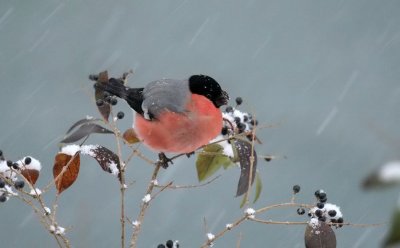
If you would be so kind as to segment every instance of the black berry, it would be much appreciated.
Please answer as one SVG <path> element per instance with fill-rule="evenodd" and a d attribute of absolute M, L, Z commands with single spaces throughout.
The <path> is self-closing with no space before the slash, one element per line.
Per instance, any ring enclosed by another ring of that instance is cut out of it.
<path fill-rule="evenodd" d="M 335 210 L 330 210 L 328 213 L 330 217 L 335 217 L 337 213 Z"/>
<path fill-rule="evenodd" d="M 12 167 L 14 167 L 12 168 L 16 170 L 20 168 L 19 167 L 18 163 L 13 163 Z"/>
<path fill-rule="evenodd" d="M 298 208 L 297 210 L 297 214 L 302 215 L 305 213 L 305 212 L 304 208 Z"/>
<path fill-rule="evenodd" d="M 248 116 L 246 115 L 243 116 L 243 121 L 246 122 L 248 121 Z"/>
<path fill-rule="evenodd" d="M 337 223 L 339 223 L 339 227 L 342 227 L 344 225 L 342 223 L 344 222 L 343 218 L 339 217 L 341 218 L 338 218 Z"/>
<path fill-rule="evenodd" d="M 7 160 L 7 165 L 8 167 L 12 167 L 13 166 L 13 162 L 11 160 Z"/>
<path fill-rule="evenodd" d="M 237 125 L 239 125 L 241 123 L 241 119 L 239 117 L 235 117 L 234 120 Z"/>
<path fill-rule="evenodd" d="M 313 215 L 309 212 L 308 215 L 310 217 Z"/>
<path fill-rule="evenodd" d="M 321 199 L 323 199 L 327 197 L 326 193 L 322 192 L 320 192 L 319 197 Z"/>
<path fill-rule="evenodd" d="M 22 189 L 23 188 L 25 184 L 24 181 L 17 181 L 14 183 L 14 187 L 17 189 Z"/>
<path fill-rule="evenodd" d="M 294 185 L 293 188 L 293 193 L 296 194 L 300 192 L 300 186 L 298 185 Z"/>
<path fill-rule="evenodd" d="M 320 209 L 323 209 L 324 207 L 324 203 L 319 202 L 315 205 Z"/>
<path fill-rule="evenodd" d="M 251 125 L 256 126 L 258 125 L 258 121 L 253 119 L 250 121 L 250 123 Z"/>
<path fill-rule="evenodd" d="M 320 198 L 320 192 L 321 194 L 320 190 L 316 190 L 318 191 L 315 191 L 314 195 L 316 196 L 314 197 Z"/>
<path fill-rule="evenodd" d="M 26 165 L 29 165 L 30 164 L 32 160 L 31 161 L 31 157 L 26 157 L 24 161 L 25 166 Z"/>
<path fill-rule="evenodd" d="M 237 97 L 235 100 L 237 105 L 241 105 L 243 101 L 243 99 L 241 97 Z"/>
<path fill-rule="evenodd" d="M 99 107 L 104 105 L 104 101 L 102 99 L 98 99 L 96 102 L 96 105 L 99 106 Z"/>
<path fill-rule="evenodd" d="M 165 245 L 164 244 L 160 244 L 156 247 L 159 248 L 165 248 Z"/>
<path fill-rule="evenodd" d="M 2 150 L 0 150 L 0 156 L 4 155 L 3 154 Z"/>
<path fill-rule="evenodd" d="M 324 216 L 320 217 L 317 219 L 322 222 L 325 222 L 326 221 L 326 217 Z"/>
<path fill-rule="evenodd" d="M 327 202 L 327 198 L 325 197 L 326 198 L 321 198 L 318 200 L 322 203 L 323 203 Z"/>
<path fill-rule="evenodd" d="M 123 119 L 124 117 L 124 112 L 121 111 L 117 113 L 117 118 L 119 119 Z"/>
<path fill-rule="evenodd" d="M 239 123 L 238 126 L 239 133 L 245 132 L 243 131 L 246 129 L 246 125 L 242 123 Z"/>
<path fill-rule="evenodd" d="M 225 110 L 225 112 L 229 113 L 233 112 L 233 108 L 231 106 L 227 106 Z"/>
<path fill-rule="evenodd" d="M 114 106 L 115 105 L 119 102 L 118 101 L 115 97 L 113 97 L 110 102 L 110 104 Z"/>
<path fill-rule="evenodd" d="M 0 188 L 4 188 L 5 187 L 5 183 L 3 179 L 0 178 Z"/>
<path fill-rule="evenodd" d="M 263 159 L 267 162 L 270 162 L 272 159 L 272 157 L 270 156 L 268 156 Z"/>
<path fill-rule="evenodd" d="M 223 135 L 227 135 L 228 133 L 228 128 L 229 127 L 225 126 L 221 129 L 221 134 Z"/>
<path fill-rule="evenodd" d="M 322 213 L 323 214 L 321 210 L 319 209 L 318 209 L 315 211 L 315 215 L 318 217 L 322 217 Z"/>
<path fill-rule="evenodd" d="M 166 247 L 168 248 L 172 248 L 173 246 L 173 241 L 172 240 L 168 240 L 166 243 Z"/>
<path fill-rule="evenodd" d="M 4 202 L 7 201 L 7 197 L 4 195 L 0 195 L 0 202 Z"/>

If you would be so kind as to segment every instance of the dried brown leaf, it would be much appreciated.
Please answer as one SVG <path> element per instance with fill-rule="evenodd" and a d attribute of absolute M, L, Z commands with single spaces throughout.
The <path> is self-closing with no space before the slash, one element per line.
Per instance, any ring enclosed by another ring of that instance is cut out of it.
<path fill-rule="evenodd" d="M 53 170 L 53 175 L 55 182 L 55 184 L 59 194 L 71 186 L 76 180 L 78 176 L 80 167 L 80 157 L 79 153 L 73 156 L 62 153 L 58 153 L 55 158 Z"/>

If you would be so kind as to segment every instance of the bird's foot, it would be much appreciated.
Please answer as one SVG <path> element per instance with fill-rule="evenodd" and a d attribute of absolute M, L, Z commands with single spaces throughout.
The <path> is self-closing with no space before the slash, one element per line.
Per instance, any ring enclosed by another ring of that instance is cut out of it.
<path fill-rule="evenodd" d="M 165 169 L 168 168 L 169 164 L 169 163 L 173 164 L 173 161 L 169 158 L 162 152 L 158 154 L 159 159 L 157 163 Z"/>
<path fill-rule="evenodd" d="M 192 152 L 188 153 L 186 153 L 186 155 L 189 159 L 190 157 L 191 156 L 195 154 L 195 151 Z"/>

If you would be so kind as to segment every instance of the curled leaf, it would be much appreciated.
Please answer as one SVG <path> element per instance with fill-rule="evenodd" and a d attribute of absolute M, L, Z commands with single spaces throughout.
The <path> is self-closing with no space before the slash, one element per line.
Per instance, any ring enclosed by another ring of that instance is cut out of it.
<path fill-rule="evenodd" d="M 55 185 L 57 189 L 59 194 L 71 186 L 76 180 L 78 176 L 80 167 L 80 157 L 79 153 L 75 154 L 74 156 L 68 155 L 64 153 L 58 153 L 55 158 L 53 170 L 53 176 L 55 181 Z"/>
<path fill-rule="evenodd" d="M 216 144 L 211 144 L 204 147 L 201 153 L 197 156 L 196 166 L 198 178 L 200 182 L 210 177 L 224 165 L 232 163 L 231 162 L 230 158 L 223 154 L 223 146 Z"/>
<path fill-rule="evenodd" d="M 112 131 L 105 128 L 97 124 L 91 123 L 88 123 L 81 125 L 77 130 L 66 137 L 60 142 L 63 143 L 72 143 L 77 141 L 93 133 L 99 133 L 104 134 L 113 133 Z"/>
<path fill-rule="evenodd" d="M 240 165 L 241 172 L 239 180 L 238 185 L 236 196 L 240 196 L 247 192 L 249 188 L 250 180 L 250 171 L 252 171 L 251 176 L 251 184 L 255 183 L 254 182 L 255 176 L 257 168 L 257 158 L 256 151 L 253 149 L 252 144 L 243 140 L 238 139 L 234 140 L 235 148 Z"/>
<path fill-rule="evenodd" d="M 118 176 L 119 179 L 120 177 L 120 168 L 121 170 L 120 164 L 119 157 L 113 152 L 107 148 L 99 145 L 86 145 L 81 147 L 81 153 L 93 157 L 99 164 L 103 170 L 114 175 Z"/>
<path fill-rule="evenodd" d="M 140 142 L 139 138 L 138 138 L 136 133 L 134 129 L 132 128 L 127 129 L 123 134 L 123 137 L 125 141 L 129 144 L 132 144 Z"/>
<path fill-rule="evenodd" d="M 317 221 L 319 223 L 315 226 L 308 224 L 305 231 L 305 247 L 308 248 L 336 248 L 336 238 L 335 234 L 330 225 L 329 225 L 324 222 Z"/>
<path fill-rule="evenodd" d="M 83 124 L 91 123 L 92 122 L 99 121 L 100 119 L 88 117 L 80 120 L 79 120 L 72 125 L 68 130 L 66 133 L 66 134 L 70 133 L 73 129 Z"/>

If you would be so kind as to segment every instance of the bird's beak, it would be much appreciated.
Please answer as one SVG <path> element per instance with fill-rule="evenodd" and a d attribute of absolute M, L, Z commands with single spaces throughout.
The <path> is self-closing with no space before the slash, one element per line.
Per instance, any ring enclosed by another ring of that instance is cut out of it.
<path fill-rule="evenodd" d="M 228 93 L 226 91 L 222 91 L 222 94 L 217 98 L 215 102 L 218 107 L 225 105 L 228 103 L 229 97 Z"/>

